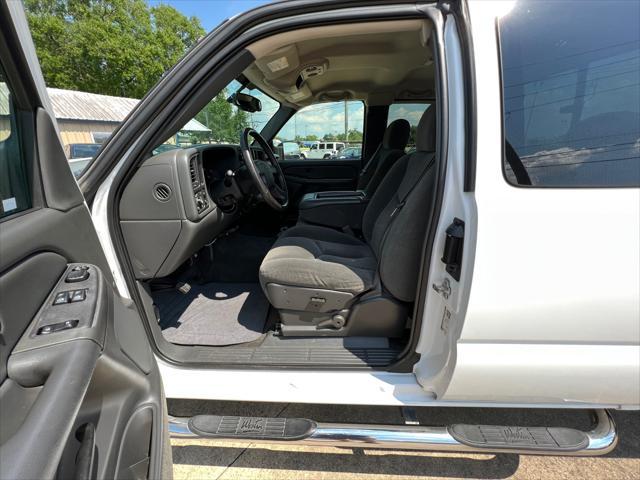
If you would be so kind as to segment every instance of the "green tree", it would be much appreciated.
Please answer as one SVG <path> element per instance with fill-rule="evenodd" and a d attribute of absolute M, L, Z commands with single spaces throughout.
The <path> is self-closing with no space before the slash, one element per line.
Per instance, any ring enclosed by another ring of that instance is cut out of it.
<path fill-rule="evenodd" d="M 356 129 L 350 129 L 348 132 L 348 136 L 343 133 L 341 133 L 335 136 L 335 139 L 339 141 L 362 142 L 363 138 L 363 133 Z"/>
<path fill-rule="evenodd" d="M 172 7 L 165 5 L 151 7 L 141 0 L 24 0 L 25 10 L 47 86 L 112 95 L 140 98 L 159 80 L 163 73 L 176 63 L 195 42 L 205 33 L 198 19 L 194 17 L 187 18 Z"/>
<path fill-rule="evenodd" d="M 205 106 L 194 118 L 212 130 L 210 134 L 199 134 L 200 141 L 205 140 L 209 140 L 219 142 L 226 142 L 237 143 L 241 132 L 245 127 L 249 126 L 249 119 L 246 112 L 233 107 L 227 100 L 228 96 L 228 92 L 225 88 Z"/>
<path fill-rule="evenodd" d="M 415 144 L 417 132 L 417 125 L 411 125 L 410 130 L 410 134 L 408 142 L 409 147 L 410 146 L 414 146 Z"/>

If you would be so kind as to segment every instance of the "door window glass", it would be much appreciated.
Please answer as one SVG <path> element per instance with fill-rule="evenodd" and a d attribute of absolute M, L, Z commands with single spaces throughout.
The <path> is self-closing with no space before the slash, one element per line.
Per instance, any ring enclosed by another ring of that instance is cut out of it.
<path fill-rule="evenodd" d="M 361 146 L 363 137 L 364 123 L 364 105 L 362 101 L 339 101 L 312 105 L 301 109 L 291 117 L 278 133 L 276 138 L 281 141 L 294 141 L 300 145 L 302 154 L 307 158 L 327 158 L 332 156 L 331 152 L 339 147 L 350 146 Z M 310 142 L 325 141 L 316 145 Z"/>
<path fill-rule="evenodd" d="M 635 1 L 592 2 L 518 1 L 511 12 L 499 21 L 503 85 L 504 155 L 503 165 L 507 181 L 513 184 L 552 187 L 607 187 L 640 186 L 640 30 L 638 26 L 640 3 Z"/>
<path fill-rule="evenodd" d="M 7 82 L 3 71 L 0 67 L 0 219 L 32 207 L 26 162 L 21 150 L 20 141 L 10 87 Z"/>

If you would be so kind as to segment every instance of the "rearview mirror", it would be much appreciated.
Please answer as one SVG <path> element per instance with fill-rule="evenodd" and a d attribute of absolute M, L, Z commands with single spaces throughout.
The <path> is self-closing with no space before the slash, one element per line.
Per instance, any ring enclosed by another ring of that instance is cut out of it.
<path fill-rule="evenodd" d="M 238 92 L 234 92 L 228 99 L 228 101 L 240 109 L 244 111 L 252 113 L 261 111 L 262 107 L 259 99 L 253 96 Z"/>

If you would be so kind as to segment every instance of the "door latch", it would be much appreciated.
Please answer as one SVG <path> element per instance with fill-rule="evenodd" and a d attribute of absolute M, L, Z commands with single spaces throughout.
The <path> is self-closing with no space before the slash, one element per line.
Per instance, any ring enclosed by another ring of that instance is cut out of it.
<path fill-rule="evenodd" d="M 463 251 L 464 235 L 464 222 L 458 218 L 454 218 L 453 223 L 446 229 L 446 240 L 443 255 L 441 260 L 445 265 L 446 272 L 457 281 L 461 280 L 460 279 Z"/>
<path fill-rule="evenodd" d="M 445 278 L 440 285 L 434 283 L 432 286 L 435 291 L 440 294 L 446 299 L 448 299 L 451 294 L 451 286 L 448 278 Z"/>

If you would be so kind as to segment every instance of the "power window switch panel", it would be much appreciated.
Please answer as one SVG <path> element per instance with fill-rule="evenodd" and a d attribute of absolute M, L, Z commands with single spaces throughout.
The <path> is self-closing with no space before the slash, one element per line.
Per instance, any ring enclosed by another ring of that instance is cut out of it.
<path fill-rule="evenodd" d="M 54 298 L 53 305 L 56 305 L 65 304 L 69 302 L 69 293 L 72 293 L 67 291 L 63 292 L 58 292 Z"/>
<path fill-rule="evenodd" d="M 86 299 L 86 289 L 81 289 L 83 290 L 76 290 L 72 292 L 71 291 L 70 300 L 71 303 L 83 301 Z"/>

